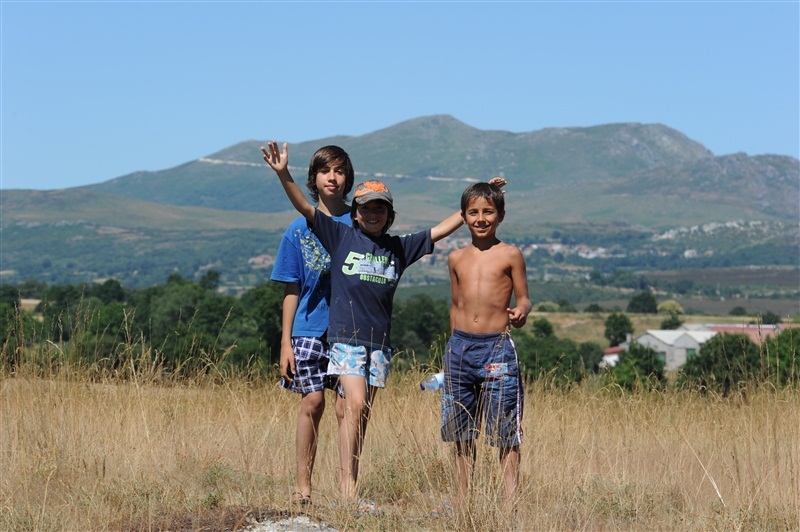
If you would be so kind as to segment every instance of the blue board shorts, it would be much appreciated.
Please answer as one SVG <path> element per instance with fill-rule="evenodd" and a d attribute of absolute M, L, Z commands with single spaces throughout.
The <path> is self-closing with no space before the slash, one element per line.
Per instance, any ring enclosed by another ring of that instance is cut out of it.
<path fill-rule="evenodd" d="M 326 374 L 329 364 L 329 345 L 327 341 L 321 338 L 311 337 L 292 337 L 292 348 L 295 355 L 296 372 L 292 382 L 281 377 L 281 386 L 296 393 L 307 394 L 328 389 L 337 389 L 337 379 Z"/>
<path fill-rule="evenodd" d="M 327 374 L 337 376 L 347 375 L 364 377 L 369 385 L 380 388 L 385 388 L 388 376 L 391 358 L 391 349 L 379 350 L 372 349 L 365 347 L 339 343 L 334 343 L 331 348 L 330 355 L 330 361 Z"/>
<path fill-rule="evenodd" d="M 485 419 L 485 435 L 492 446 L 507 448 L 518 446 L 522 441 L 523 388 L 519 374 L 518 357 L 509 331 L 491 334 L 470 334 L 456 329 L 450 338 L 443 359 L 445 377 L 442 398 L 442 413 L 441 436 L 444 442 L 468 441 L 478 437 L 482 423 Z"/>

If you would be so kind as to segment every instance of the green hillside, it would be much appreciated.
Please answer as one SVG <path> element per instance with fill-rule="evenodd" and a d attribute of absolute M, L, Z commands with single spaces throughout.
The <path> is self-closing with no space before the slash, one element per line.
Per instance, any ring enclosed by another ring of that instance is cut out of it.
<path fill-rule="evenodd" d="M 708 268 L 789 267 L 799 276 L 800 161 L 780 155 L 716 155 L 679 132 L 659 124 L 612 124 L 586 128 L 554 128 L 522 133 L 478 130 L 445 115 L 416 118 L 357 138 L 343 136 L 289 144 L 291 169 L 297 181 L 304 184 L 310 155 L 322 145 L 339 144 L 352 154 L 358 181 L 374 177 L 385 180 L 393 192 L 398 213 L 393 232 L 399 233 L 430 227 L 458 208 L 461 193 L 470 182 L 501 174 L 507 178 L 507 215 L 500 230 L 501 237 L 526 248 L 530 277 L 580 283 L 596 271 L 608 274 Z M 0 196 L 2 243 L 0 282 L 18 282 L 31 278 L 55 284 L 113 277 L 130 286 L 157 284 L 174 272 L 195 279 L 211 268 L 221 272 L 221 285 L 233 292 L 265 280 L 282 231 L 295 216 L 273 172 L 263 162 L 259 149 L 264 140 L 240 143 L 178 167 L 152 172 L 139 172 L 86 187 L 48 191 L 5 190 Z M 451 244 L 437 246 L 442 255 L 409 273 L 408 282 L 419 284 L 447 281 L 442 262 Z M 457 239 L 468 235 L 464 229 L 453 236 Z"/>
<path fill-rule="evenodd" d="M 700 144 L 663 125 L 614 124 L 585 128 L 553 128 L 523 133 L 477 130 L 449 116 L 431 116 L 411 120 L 358 137 L 335 137 L 289 145 L 291 167 L 297 181 L 305 183 L 308 160 L 319 146 L 336 143 L 346 149 L 355 163 L 358 181 L 375 176 L 383 180 L 417 211 L 436 211 L 436 206 L 454 208 L 463 189 L 471 180 L 485 180 L 496 174 L 509 179 L 509 200 L 521 203 L 526 211 L 542 209 L 538 218 L 556 222 L 624 220 L 631 223 L 664 228 L 682 220 L 698 223 L 736 219 L 757 220 L 765 219 L 796 220 L 800 214 L 797 200 L 800 178 L 797 160 L 789 157 L 735 155 L 716 158 Z M 259 148 L 265 141 L 246 141 L 178 167 L 156 172 L 139 172 L 85 188 L 89 190 L 165 204 L 253 212 L 277 212 L 289 208 L 277 180 L 262 161 Z M 566 201 L 570 208 L 556 208 L 557 214 L 545 206 L 562 205 Z"/>

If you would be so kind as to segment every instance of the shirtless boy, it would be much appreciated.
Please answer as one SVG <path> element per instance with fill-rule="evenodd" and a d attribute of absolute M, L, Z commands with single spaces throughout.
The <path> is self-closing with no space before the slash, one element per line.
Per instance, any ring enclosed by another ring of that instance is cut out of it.
<path fill-rule="evenodd" d="M 473 240 L 470 245 L 452 252 L 449 256 L 452 298 L 450 319 L 452 333 L 444 357 L 445 384 L 442 396 L 442 440 L 456 443 L 456 475 L 459 502 L 466 503 L 475 460 L 475 442 L 484 421 L 486 437 L 491 445 L 499 448 L 506 497 L 504 511 L 513 511 L 519 468 L 519 448 L 522 436 L 521 424 L 523 397 L 518 361 L 509 326 L 519 328 L 525 324 L 531 308 L 527 285 L 525 264 L 520 250 L 499 240 L 495 233 L 505 214 L 503 192 L 491 183 L 476 183 L 465 190 L 461 202 L 461 214 Z M 516 307 L 510 308 L 512 293 L 515 298 Z"/>

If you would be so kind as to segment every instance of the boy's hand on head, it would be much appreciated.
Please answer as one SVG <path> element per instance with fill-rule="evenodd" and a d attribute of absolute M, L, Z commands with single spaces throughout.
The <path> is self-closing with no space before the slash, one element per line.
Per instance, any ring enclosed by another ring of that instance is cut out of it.
<path fill-rule="evenodd" d="M 263 154 L 263 158 L 272 169 L 277 173 L 284 171 L 288 165 L 288 144 L 284 141 L 282 151 L 278 151 L 278 145 L 277 141 L 269 141 L 266 148 L 262 146 L 261 150 Z"/>
<path fill-rule="evenodd" d="M 527 313 L 522 307 L 516 307 L 512 309 L 507 307 L 507 311 L 509 315 L 509 321 L 513 327 L 518 328 L 524 326 L 527 320 Z"/>
<path fill-rule="evenodd" d="M 507 180 L 501 177 L 492 177 L 488 182 L 489 184 L 494 185 L 500 188 L 502 188 L 507 184 Z M 505 194 L 505 191 L 502 192 Z"/>

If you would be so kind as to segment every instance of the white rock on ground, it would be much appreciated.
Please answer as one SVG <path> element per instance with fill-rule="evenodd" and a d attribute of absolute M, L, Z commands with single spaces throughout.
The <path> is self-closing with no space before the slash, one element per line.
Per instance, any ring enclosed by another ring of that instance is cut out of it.
<path fill-rule="evenodd" d="M 338 532 L 337 529 L 331 527 L 323 522 L 319 523 L 314 521 L 307 516 L 302 515 L 276 520 L 275 519 L 262 521 L 252 520 L 248 526 L 243 529 L 248 531 L 257 532 Z"/>

